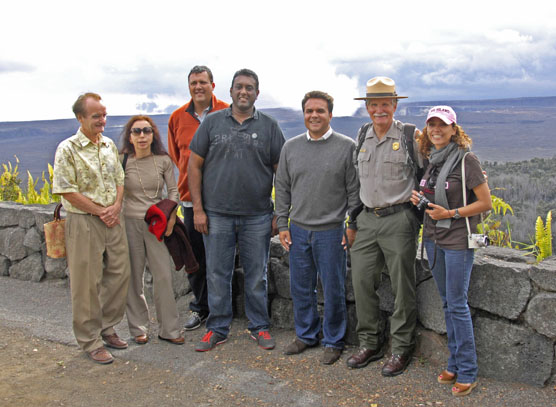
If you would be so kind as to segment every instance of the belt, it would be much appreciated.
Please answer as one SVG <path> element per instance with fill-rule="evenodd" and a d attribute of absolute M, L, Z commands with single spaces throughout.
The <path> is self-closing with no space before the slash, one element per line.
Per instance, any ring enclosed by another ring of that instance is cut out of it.
<path fill-rule="evenodd" d="M 365 206 L 365 208 L 364 208 L 366 212 L 374 213 L 377 217 L 383 217 L 391 215 L 401 211 L 405 209 L 409 209 L 412 205 L 408 202 L 397 204 L 388 207 L 378 208 L 370 208 Z"/>

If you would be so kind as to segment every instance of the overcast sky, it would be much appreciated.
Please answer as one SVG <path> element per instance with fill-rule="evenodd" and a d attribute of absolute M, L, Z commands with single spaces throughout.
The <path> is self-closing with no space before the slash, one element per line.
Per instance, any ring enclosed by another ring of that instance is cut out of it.
<path fill-rule="evenodd" d="M 72 118 L 71 105 L 80 93 L 90 91 L 101 93 L 110 115 L 125 115 L 137 113 L 168 113 L 188 100 L 187 74 L 193 65 L 206 64 L 214 71 L 217 97 L 228 101 L 231 78 L 236 70 L 246 66 L 258 73 L 260 81 L 259 107 L 291 107 L 299 110 L 304 92 L 316 89 L 327 91 L 335 98 L 335 116 L 350 115 L 363 103 L 352 99 L 364 95 L 366 80 L 377 75 L 386 75 L 396 79 L 398 94 L 410 96 L 407 101 L 450 99 L 477 99 L 556 95 L 556 3 L 537 0 L 395 1 L 351 0 L 319 1 L 187 0 L 17 1 L 3 2 L 0 29 L 0 121 Z"/>

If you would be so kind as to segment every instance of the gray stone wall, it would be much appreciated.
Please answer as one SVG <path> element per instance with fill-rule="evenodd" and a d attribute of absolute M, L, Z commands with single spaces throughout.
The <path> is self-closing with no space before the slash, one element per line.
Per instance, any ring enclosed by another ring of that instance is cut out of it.
<path fill-rule="evenodd" d="M 67 276 L 67 268 L 65 259 L 52 259 L 46 256 L 46 250 L 43 225 L 53 219 L 53 212 L 56 205 L 30 205 L 26 206 L 9 202 L 0 202 L 0 275 L 13 277 L 18 279 L 38 282 L 44 279 L 63 278 Z"/>
<path fill-rule="evenodd" d="M 490 247 L 476 251 L 475 262 L 469 289 L 469 303 L 472 311 L 480 374 L 482 376 L 543 386 L 554 380 L 556 371 L 556 257 L 550 258 L 539 264 L 529 264 L 522 253 L 514 250 Z M 45 279 L 66 278 L 68 274 L 65 259 L 51 259 L 46 256 L 43 224 L 51 220 L 54 206 L 25 206 L 13 203 L 0 202 L 0 275 L 38 282 Z M 444 362 L 446 356 L 445 324 L 441 301 L 432 276 L 421 267 L 420 259 L 416 259 L 418 317 L 420 325 L 417 335 L 417 354 Z M 275 237 L 272 241 L 268 275 L 269 305 L 273 327 L 293 329 L 293 315 L 289 281 L 289 258 Z M 348 267 L 346 290 L 348 321 L 347 344 L 358 345 L 355 329 L 357 323 L 351 275 Z M 392 311 L 394 301 L 387 273 L 383 273 L 383 279 L 379 291 L 385 337 L 388 341 L 388 318 Z M 174 276 L 174 291 L 182 312 L 186 312 L 191 295 L 186 275 L 183 271 L 175 271 Z M 243 272 L 238 264 L 233 281 L 233 300 L 235 317 L 244 317 Z M 152 297 L 152 276 L 146 272 L 147 297 Z M 320 283 L 318 289 L 319 309 L 324 307 Z"/>

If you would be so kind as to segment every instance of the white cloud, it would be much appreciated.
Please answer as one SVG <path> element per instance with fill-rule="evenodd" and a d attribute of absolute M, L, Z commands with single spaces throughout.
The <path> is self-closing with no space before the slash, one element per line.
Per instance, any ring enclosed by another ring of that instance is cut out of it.
<path fill-rule="evenodd" d="M 515 96 L 532 96 L 537 94 L 516 94 L 523 91 L 556 93 L 555 74 L 556 3 L 531 0 L 525 5 L 520 1 L 471 1 L 440 4 L 436 1 L 400 1 L 387 5 L 365 0 L 349 1 L 293 1 L 271 2 L 247 0 L 241 2 L 219 1 L 200 3 L 168 1 L 97 1 L 88 3 L 64 0 L 43 2 L 32 1 L 3 4 L 3 23 L 0 27 L 0 87 L 3 97 L 0 103 L 0 121 L 71 117 L 71 104 L 79 93 L 90 90 L 100 92 L 112 114 L 134 114 L 137 106 L 156 106 L 159 111 L 184 103 L 189 97 L 186 85 L 186 74 L 194 64 L 207 64 L 215 74 L 217 96 L 229 101 L 228 91 L 233 73 L 240 68 L 249 67 L 260 75 L 261 94 L 257 103 L 259 107 L 287 106 L 298 109 L 304 92 L 315 89 L 325 90 L 335 97 L 335 115 L 351 114 L 361 104 L 352 99 L 364 93 L 366 81 L 372 76 L 386 74 L 395 78 L 400 92 L 419 100 L 434 96 L 487 97 L 516 92 Z"/>

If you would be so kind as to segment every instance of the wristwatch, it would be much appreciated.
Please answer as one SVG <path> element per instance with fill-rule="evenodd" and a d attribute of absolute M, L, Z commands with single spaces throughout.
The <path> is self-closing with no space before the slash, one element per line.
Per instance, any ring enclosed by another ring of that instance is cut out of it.
<path fill-rule="evenodd" d="M 456 220 L 461 218 L 461 215 L 459 213 L 458 208 L 455 209 L 455 213 L 453 217 L 455 220 L 456 218 Z"/>

